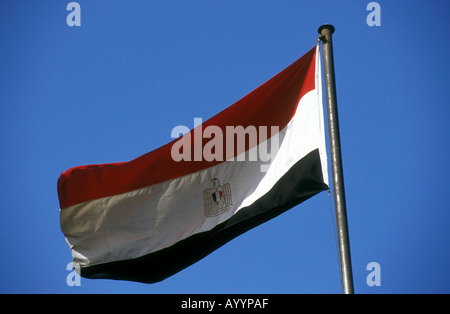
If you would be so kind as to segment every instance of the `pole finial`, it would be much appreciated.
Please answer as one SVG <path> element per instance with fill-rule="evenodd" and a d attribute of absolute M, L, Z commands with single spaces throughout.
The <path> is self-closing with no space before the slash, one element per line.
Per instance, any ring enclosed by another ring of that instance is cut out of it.
<path fill-rule="evenodd" d="M 324 42 L 331 42 L 331 36 L 335 31 L 335 27 L 331 24 L 323 24 L 323 25 L 319 27 L 318 31 L 319 35 L 318 42 L 319 42 L 322 40 L 324 40 Z"/>
<path fill-rule="evenodd" d="M 319 27 L 318 32 L 320 34 L 322 34 L 322 31 L 325 29 L 329 30 L 332 35 L 335 31 L 335 27 L 331 24 L 324 24 Z"/>

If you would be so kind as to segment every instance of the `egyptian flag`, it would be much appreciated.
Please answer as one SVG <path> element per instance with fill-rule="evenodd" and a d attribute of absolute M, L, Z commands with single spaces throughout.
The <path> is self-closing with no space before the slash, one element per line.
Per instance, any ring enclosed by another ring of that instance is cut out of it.
<path fill-rule="evenodd" d="M 316 46 L 280 73 L 226 109 L 166 145 L 128 162 L 81 166 L 70 169 L 60 175 L 58 182 L 61 228 L 71 249 L 75 266 L 85 278 L 104 278 L 151 283 L 161 281 L 194 263 L 241 234 L 271 219 L 320 192 L 328 189 L 327 167 L 323 118 L 320 59 L 319 48 Z"/>

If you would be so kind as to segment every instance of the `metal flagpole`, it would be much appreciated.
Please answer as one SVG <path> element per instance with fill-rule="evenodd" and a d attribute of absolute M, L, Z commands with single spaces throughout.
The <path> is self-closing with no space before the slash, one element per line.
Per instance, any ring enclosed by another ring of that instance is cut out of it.
<path fill-rule="evenodd" d="M 337 228 L 339 245 L 343 292 L 346 294 L 354 294 L 350 251 L 347 218 L 344 186 L 342 164 L 340 140 L 338 115 L 336 95 L 335 77 L 332 42 L 332 35 L 335 30 L 334 25 L 326 24 L 319 27 L 318 31 L 320 35 L 319 38 L 322 42 L 324 72 L 328 117 L 330 145 L 332 174 Z"/>

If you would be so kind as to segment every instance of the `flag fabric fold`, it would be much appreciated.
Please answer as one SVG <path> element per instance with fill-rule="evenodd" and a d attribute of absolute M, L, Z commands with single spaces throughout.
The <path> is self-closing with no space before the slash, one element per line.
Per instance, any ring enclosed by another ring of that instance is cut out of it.
<path fill-rule="evenodd" d="M 174 141 L 129 162 L 75 167 L 61 174 L 58 183 L 61 229 L 72 252 L 73 260 L 83 277 L 128 280 L 149 283 L 161 281 L 189 266 L 239 235 L 271 219 L 320 192 L 328 189 L 328 184 L 321 83 L 320 54 L 316 46 L 284 70 L 237 102 Z"/>

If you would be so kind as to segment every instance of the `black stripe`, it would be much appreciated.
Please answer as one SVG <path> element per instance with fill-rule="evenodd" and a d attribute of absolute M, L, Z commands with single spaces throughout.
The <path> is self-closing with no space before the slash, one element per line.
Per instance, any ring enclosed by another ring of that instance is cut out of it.
<path fill-rule="evenodd" d="M 257 226 L 275 217 L 320 192 L 329 189 L 323 181 L 320 159 L 318 150 L 314 150 L 299 161 L 278 181 L 270 191 L 251 205 L 242 209 L 226 221 L 209 231 L 194 235 L 179 242 L 170 247 L 135 259 L 105 263 L 81 268 L 81 276 L 88 278 L 96 278 L 126 280 L 148 283 L 159 282 L 193 264 L 236 237 Z"/>

